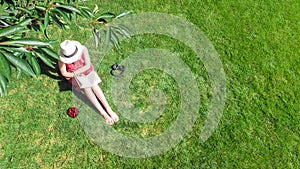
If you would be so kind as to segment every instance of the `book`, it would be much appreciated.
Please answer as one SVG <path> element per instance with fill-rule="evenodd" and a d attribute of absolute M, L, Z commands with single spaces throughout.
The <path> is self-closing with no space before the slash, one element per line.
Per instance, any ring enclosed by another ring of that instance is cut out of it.
<path fill-rule="evenodd" d="M 80 88 L 84 88 L 91 87 L 101 82 L 101 80 L 98 75 L 95 71 L 91 71 L 89 74 L 85 75 L 75 76 L 75 79 L 78 84 Z"/>

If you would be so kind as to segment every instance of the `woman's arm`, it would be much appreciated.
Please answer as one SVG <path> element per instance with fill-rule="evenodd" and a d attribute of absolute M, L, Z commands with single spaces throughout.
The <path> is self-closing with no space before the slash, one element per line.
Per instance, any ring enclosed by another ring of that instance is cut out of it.
<path fill-rule="evenodd" d="M 84 66 L 80 68 L 73 72 L 76 74 L 80 74 L 89 69 L 91 65 L 89 54 L 87 49 L 84 45 L 83 47 L 83 52 L 85 61 L 84 59 Z"/>
<path fill-rule="evenodd" d="M 71 78 L 75 77 L 75 73 L 71 73 L 66 71 L 66 66 L 63 62 L 59 60 L 58 62 L 60 73 L 61 71 L 62 76 L 63 76 L 68 80 L 70 78 Z"/>

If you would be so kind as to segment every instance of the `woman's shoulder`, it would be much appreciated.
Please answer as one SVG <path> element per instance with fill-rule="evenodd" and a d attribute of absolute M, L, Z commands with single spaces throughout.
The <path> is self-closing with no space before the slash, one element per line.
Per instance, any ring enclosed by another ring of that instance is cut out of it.
<path fill-rule="evenodd" d="M 82 45 L 82 49 L 84 50 L 88 50 L 86 46 Z"/>

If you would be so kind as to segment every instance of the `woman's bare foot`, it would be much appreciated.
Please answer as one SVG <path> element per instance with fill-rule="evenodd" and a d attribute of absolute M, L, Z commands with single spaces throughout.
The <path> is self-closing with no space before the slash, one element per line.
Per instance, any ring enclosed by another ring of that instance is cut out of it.
<path fill-rule="evenodd" d="M 108 112 L 108 113 L 113 120 L 115 122 L 119 121 L 119 118 L 117 114 L 111 110 L 109 111 Z"/>
<path fill-rule="evenodd" d="M 106 115 L 102 115 L 102 116 L 108 125 L 113 125 L 114 123 L 114 118 L 113 120 L 110 116 Z"/>

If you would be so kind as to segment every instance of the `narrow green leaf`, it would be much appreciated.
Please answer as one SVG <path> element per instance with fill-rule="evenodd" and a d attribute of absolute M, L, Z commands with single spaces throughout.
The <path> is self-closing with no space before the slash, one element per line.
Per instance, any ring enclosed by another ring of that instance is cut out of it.
<path fill-rule="evenodd" d="M 39 24 L 39 28 L 41 28 L 39 30 L 40 32 L 44 32 L 45 28 L 44 29 L 44 24 Z"/>
<path fill-rule="evenodd" d="M 4 92 L 1 85 L 0 88 L 0 97 L 6 94 Z"/>
<path fill-rule="evenodd" d="M 33 19 L 26 19 L 22 21 L 17 25 L 24 26 L 25 26 L 29 24 L 32 20 Z"/>
<path fill-rule="evenodd" d="M 20 10 L 30 15 L 33 13 L 29 10 L 25 8 L 21 7 L 16 7 L 16 9 Z"/>
<path fill-rule="evenodd" d="M 101 22 L 102 21 L 109 22 L 116 16 L 112 13 L 108 13 L 110 12 L 102 14 L 95 20 Z"/>
<path fill-rule="evenodd" d="M 110 41 L 114 46 L 115 47 L 119 50 L 120 49 L 119 44 L 119 39 L 117 35 L 111 27 L 111 37 Z"/>
<path fill-rule="evenodd" d="M 127 38 L 130 38 L 131 36 L 128 28 L 124 25 L 119 24 L 120 29 Z"/>
<path fill-rule="evenodd" d="M 12 25 L 12 24 L 6 21 L 6 23 L 4 20 L 0 20 L 0 22 L 4 27 L 8 27 Z"/>
<path fill-rule="evenodd" d="M 39 10 L 44 11 L 46 10 L 46 7 L 40 6 L 35 6 L 35 8 Z"/>
<path fill-rule="evenodd" d="M 115 14 L 108 12 L 106 13 L 104 13 L 100 15 L 97 19 L 102 18 L 111 18 L 115 17 Z"/>
<path fill-rule="evenodd" d="M 0 74 L 0 96 L 8 94 L 7 93 L 7 88 L 6 90 L 7 82 L 5 78 L 5 77 Z"/>
<path fill-rule="evenodd" d="M 41 68 L 37 61 L 37 60 L 34 56 L 33 57 L 31 53 L 27 54 L 31 57 L 30 58 L 29 60 L 32 67 L 36 75 L 39 76 L 41 73 Z"/>
<path fill-rule="evenodd" d="M 79 9 L 85 9 L 91 12 L 90 8 L 86 6 L 78 6 Z"/>
<path fill-rule="evenodd" d="M 0 53 L 0 64 L 1 62 L 0 67 L 0 74 L 1 74 L 7 78 L 8 79 L 12 78 L 11 77 L 11 73 L 9 63 L 2 53 Z"/>
<path fill-rule="evenodd" d="M 47 39 L 49 39 L 47 32 L 47 28 L 49 24 L 49 18 L 50 10 L 47 10 L 44 17 L 44 23 L 45 24 L 41 25 L 40 24 L 41 32 L 43 32 L 44 37 Z"/>
<path fill-rule="evenodd" d="M 49 48 L 40 48 L 40 50 L 41 50 L 48 55 L 53 58 L 57 60 L 59 59 L 59 55 L 51 49 Z"/>
<path fill-rule="evenodd" d="M 23 71 L 30 75 L 31 76 L 35 77 L 35 75 L 30 66 L 26 61 L 18 57 L 17 57 L 10 53 L 6 52 L 3 51 L 3 55 L 5 56 L 8 61 L 9 61 L 18 68 L 19 68 Z"/>
<path fill-rule="evenodd" d="M 71 19 L 71 20 L 75 22 L 80 29 L 80 27 L 77 23 L 77 14 L 76 13 L 72 13 L 71 15 L 70 13 Z"/>
<path fill-rule="evenodd" d="M 63 8 L 57 7 L 56 9 L 68 14 L 72 14 L 75 13 L 71 11 Z"/>
<path fill-rule="evenodd" d="M 97 36 L 98 31 L 95 27 L 93 30 L 93 34 L 95 45 L 95 47 L 98 47 L 99 41 L 98 34 Z"/>
<path fill-rule="evenodd" d="M 128 27 L 122 24 L 119 24 L 119 27 L 124 30 L 130 34 L 130 31 Z"/>
<path fill-rule="evenodd" d="M 91 19 L 91 14 L 87 11 L 84 9 L 80 9 L 81 15 L 84 16 L 84 17 L 89 19 L 90 17 Z"/>
<path fill-rule="evenodd" d="M 3 20 L 8 19 L 13 19 L 15 17 L 7 15 L 2 15 L 1 14 L 0 19 L 5 19 Z"/>
<path fill-rule="evenodd" d="M 11 53 L 15 52 L 22 53 L 26 53 L 31 52 L 26 49 L 27 48 L 21 47 L 10 47 L 6 46 L 5 48 L 4 46 L 5 50 L 12 52 Z M 0 48 L 2 48 L 1 46 Z"/>
<path fill-rule="evenodd" d="M 67 14 L 60 10 L 56 9 L 55 9 L 51 11 L 53 12 L 57 12 L 55 13 L 59 14 L 60 17 L 61 16 L 64 20 L 70 24 L 71 22 L 70 18 Z M 59 15 L 55 15 L 57 16 Z"/>
<path fill-rule="evenodd" d="M 85 7 L 80 8 L 84 10 L 91 16 L 93 15 L 93 14 L 91 10 L 89 9 L 91 8 Z"/>
<path fill-rule="evenodd" d="M 126 36 L 123 31 L 123 30 L 118 27 L 112 26 L 111 26 L 113 30 L 114 31 L 118 34 L 122 36 Z"/>
<path fill-rule="evenodd" d="M 7 42 L 5 42 L 12 45 L 16 44 L 19 45 L 17 44 L 24 45 L 37 46 L 42 47 L 51 45 L 50 44 L 50 43 L 42 41 L 37 39 L 31 38 L 25 38 L 23 39 L 15 40 Z"/>
<path fill-rule="evenodd" d="M 80 14 L 81 13 L 77 8 L 73 6 L 63 5 L 58 4 L 57 7 L 65 9 L 70 11 L 73 12 Z"/>
<path fill-rule="evenodd" d="M 110 41 L 115 48 L 117 48 L 118 51 L 120 48 L 119 43 L 117 43 L 113 40 L 111 39 Z"/>
<path fill-rule="evenodd" d="M 51 45 L 58 43 L 57 42 L 57 40 L 48 40 L 47 42 Z"/>
<path fill-rule="evenodd" d="M 95 6 L 92 12 L 94 14 L 96 14 L 99 10 L 98 11 L 98 7 L 95 3 Z"/>
<path fill-rule="evenodd" d="M 106 39 L 105 44 L 108 48 L 109 44 L 111 37 L 111 27 L 108 27 L 106 33 Z"/>
<path fill-rule="evenodd" d="M 6 36 L 20 32 L 24 31 L 24 27 L 16 26 L 11 26 L 13 27 L 8 27 L 1 29 L 0 30 L 0 37 Z"/>
<path fill-rule="evenodd" d="M 116 18 L 120 18 L 129 14 L 133 12 L 131 9 L 130 11 L 126 11 L 122 13 L 117 16 L 116 17 Z"/>
<path fill-rule="evenodd" d="M 24 45 L 18 44 L 16 44 L 9 41 L 3 41 L 5 42 L 0 42 L 0 46 L 12 46 L 17 47 L 21 47 Z"/>
<path fill-rule="evenodd" d="M 62 29 L 65 30 L 64 25 L 57 17 L 57 15 L 51 15 L 51 17 L 56 24 Z"/>
<path fill-rule="evenodd" d="M 47 29 L 45 29 L 43 30 L 43 34 L 47 40 L 48 38 L 49 40 L 48 32 L 47 34 Z"/>
<path fill-rule="evenodd" d="M 100 23 L 105 24 L 109 22 L 110 21 L 102 18 L 95 20 Z"/>
<path fill-rule="evenodd" d="M 119 43 L 119 39 L 116 34 L 112 29 L 111 31 L 111 35 L 112 41 L 115 43 L 113 44 L 118 44 Z"/>
<path fill-rule="evenodd" d="M 34 52 L 36 53 L 32 53 L 41 59 L 46 65 L 52 68 L 55 68 L 51 60 L 42 54 L 41 54 L 37 52 Z"/>
<path fill-rule="evenodd" d="M 19 79 L 20 78 L 22 74 L 22 70 L 21 69 L 17 67 L 16 70 L 17 68 L 17 79 Z"/>
<path fill-rule="evenodd" d="M 44 17 L 44 29 L 46 29 L 49 24 L 49 16 L 50 10 L 47 10 Z"/>

